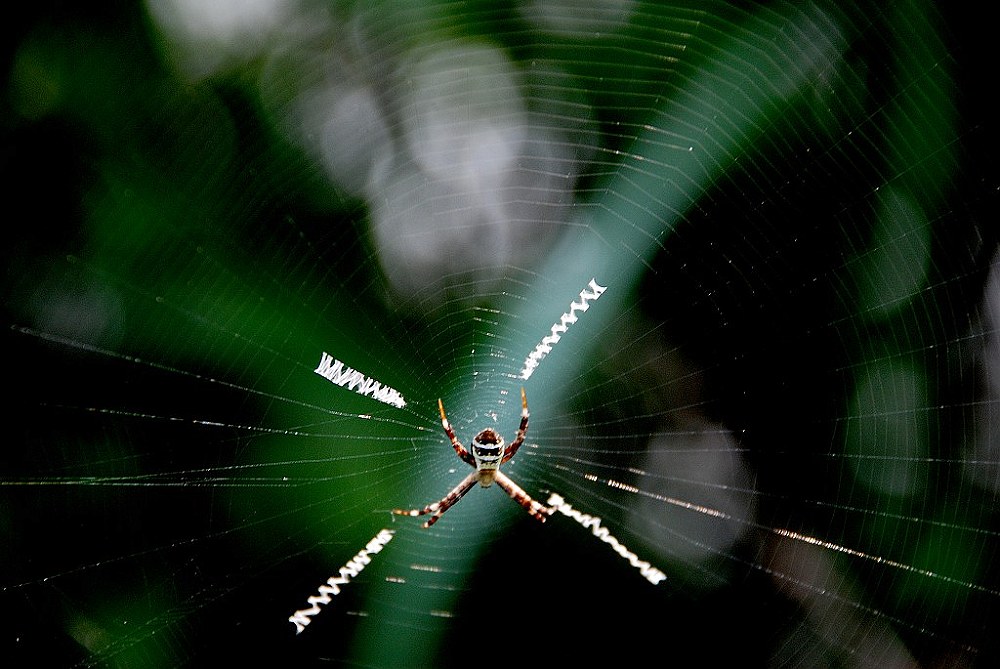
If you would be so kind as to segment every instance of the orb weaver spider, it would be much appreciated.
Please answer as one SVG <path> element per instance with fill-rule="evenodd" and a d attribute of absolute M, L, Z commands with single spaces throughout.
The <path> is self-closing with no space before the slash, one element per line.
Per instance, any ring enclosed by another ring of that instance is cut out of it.
<path fill-rule="evenodd" d="M 476 469 L 443 498 L 420 509 L 393 509 L 393 513 L 398 515 L 417 516 L 432 513 L 432 517 L 423 524 L 424 529 L 430 527 L 450 508 L 462 498 L 477 482 L 483 487 L 489 487 L 494 482 L 536 519 L 544 523 L 553 510 L 532 499 L 525 491 L 499 470 L 500 465 L 510 461 L 524 441 L 528 427 L 529 415 L 525 391 L 521 388 L 522 409 L 520 425 L 515 438 L 510 445 L 505 445 L 504 439 L 492 428 L 485 428 L 473 438 L 470 449 L 466 449 L 457 438 L 445 412 L 442 400 L 438 401 L 442 425 L 456 453 L 461 460 Z"/>

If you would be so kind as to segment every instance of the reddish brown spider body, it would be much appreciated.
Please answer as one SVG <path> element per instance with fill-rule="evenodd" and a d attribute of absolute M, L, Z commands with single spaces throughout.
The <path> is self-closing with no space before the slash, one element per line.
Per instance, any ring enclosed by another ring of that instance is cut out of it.
<path fill-rule="evenodd" d="M 452 506 L 457 502 L 477 483 L 484 487 L 488 487 L 495 483 L 539 521 L 544 522 L 552 510 L 531 498 L 525 491 L 499 470 L 500 465 L 509 461 L 524 442 L 528 425 L 529 415 L 525 391 L 521 388 L 522 409 L 520 425 L 515 438 L 508 446 L 500 434 L 490 428 L 485 428 L 474 437 L 470 449 L 466 449 L 457 438 L 446 416 L 442 402 L 439 398 L 439 409 L 443 427 L 458 457 L 475 469 L 441 500 L 419 509 L 406 510 L 394 509 L 393 514 L 415 516 L 431 513 L 432 517 L 423 524 L 425 528 L 430 527 Z"/>

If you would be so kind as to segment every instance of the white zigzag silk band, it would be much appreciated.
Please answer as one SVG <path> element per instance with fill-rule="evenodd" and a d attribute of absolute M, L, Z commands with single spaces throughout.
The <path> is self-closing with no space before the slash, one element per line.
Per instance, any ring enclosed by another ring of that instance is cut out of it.
<path fill-rule="evenodd" d="M 340 360 L 333 358 L 330 354 L 323 352 L 319 366 L 313 372 L 327 379 L 338 386 L 345 387 L 362 395 L 367 395 L 377 400 L 400 408 L 404 407 L 406 403 L 401 394 L 394 389 L 377 381 L 350 367 L 346 367 Z"/>
<path fill-rule="evenodd" d="M 594 535 L 610 545 L 615 552 L 628 561 L 631 565 L 639 570 L 641 575 L 654 585 L 666 579 L 666 575 L 658 569 L 651 566 L 648 561 L 639 560 L 636 554 L 630 551 L 613 536 L 609 532 L 607 528 L 601 526 L 601 518 L 580 512 L 572 508 L 559 494 L 552 493 L 548 501 L 549 507 L 573 518 L 585 528 L 590 528 Z"/>
<path fill-rule="evenodd" d="M 553 346 L 560 340 L 562 335 L 568 330 L 569 325 L 576 323 L 578 319 L 577 312 L 583 313 L 589 309 L 590 302 L 596 300 L 606 291 L 607 287 L 598 285 L 595 278 L 591 278 L 587 288 L 580 292 L 578 302 L 571 302 L 569 310 L 561 316 L 560 321 L 552 325 L 549 334 L 545 336 L 528 356 L 520 373 L 520 377 L 525 380 L 530 377 L 542 359 L 551 351 Z"/>
<path fill-rule="evenodd" d="M 357 576 L 371 560 L 370 555 L 378 553 L 392 538 L 395 531 L 383 529 L 361 550 L 348 562 L 340 568 L 337 576 L 332 576 L 322 585 L 318 587 L 319 594 L 306 598 L 311 607 L 297 611 L 287 619 L 296 626 L 296 634 L 300 634 L 311 621 L 311 617 L 318 614 L 320 610 L 319 606 L 327 604 L 331 601 L 331 596 L 340 594 L 340 586 L 348 583 L 350 579 Z"/>

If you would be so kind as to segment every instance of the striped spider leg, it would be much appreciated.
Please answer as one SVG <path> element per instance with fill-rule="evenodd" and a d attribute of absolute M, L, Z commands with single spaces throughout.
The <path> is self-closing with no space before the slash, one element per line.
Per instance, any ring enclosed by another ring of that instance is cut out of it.
<path fill-rule="evenodd" d="M 439 410 L 443 427 L 458 457 L 475 469 L 443 498 L 420 509 L 393 509 L 394 514 L 413 516 L 433 514 L 423 525 L 424 529 L 430 527 L 477 483 L 487 488 L 494 482 L 533 517 L 544 523 L 553 510 L 532 499 L 523 489 L 499 470 L 500 465 L 511 460 L 525 440 L 529 418 L 529 414 L 525 391 L 521 388 L 522 407 L 521 420 L 515 439 L 510 445 L 506 445 L 504 439 L 493 429 L 487 428 L 478 433 L 473 439 L 470 449 L 466 449 L 458 439 L 445 413 L 443 403 L 439 398 Z"/>

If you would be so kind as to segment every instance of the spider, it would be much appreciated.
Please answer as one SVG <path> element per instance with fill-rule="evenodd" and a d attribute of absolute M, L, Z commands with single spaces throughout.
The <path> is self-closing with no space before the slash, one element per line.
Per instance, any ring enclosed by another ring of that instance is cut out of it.
<path fill-rule="evenodd" d="M 524 441 L 528 425 L 529 414 L 525 392 L 522 387 L 521 392 L 522 405 L 521 422 L 514 441 L 508 446 L 500 435 L 491 428 L 485 428 L 474 437 L 469 451 L 461 444 L 447 418 L 442 401 L 438 401 L 442 425 L 460 459 L 475 469 L 441 500 L 430 504 L 421 509 L 404 510 L 395 508 L 392 512 L 399 515 L 416 516 L 432 513 L 432 517 L 423 524 L 424 529 L 430 527 L 450 508 L 462 498 L 477 482 L 484 488 L 495 482 L 515 501 L 525 508 L 530 515 L 543 523 L 551 513 L 551 509 L 532 499 L 525 491 L 499 470 L 499 466 L 512 458 Z"/>

